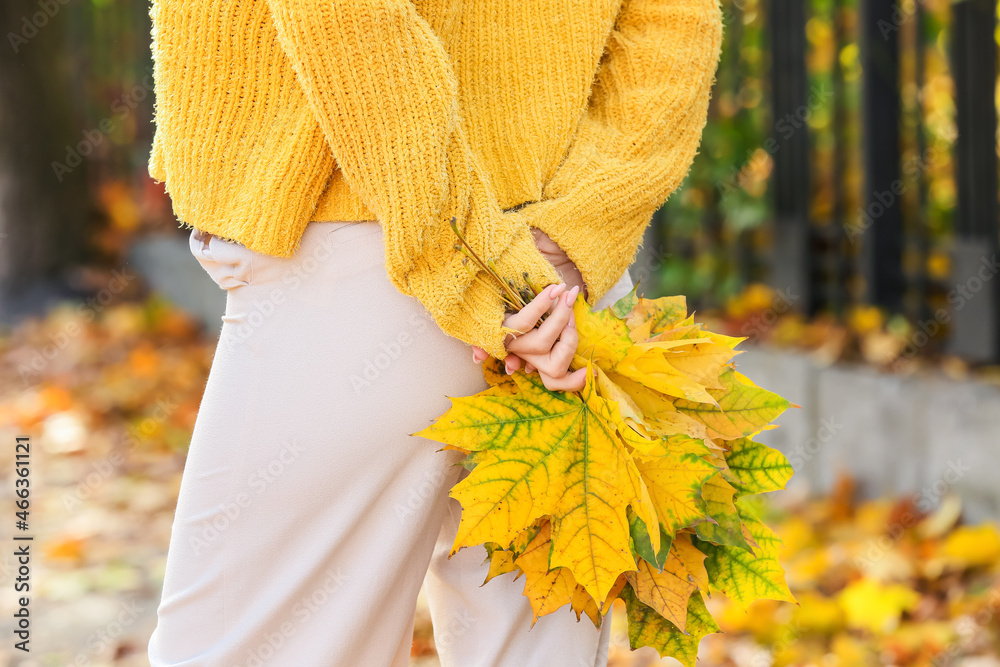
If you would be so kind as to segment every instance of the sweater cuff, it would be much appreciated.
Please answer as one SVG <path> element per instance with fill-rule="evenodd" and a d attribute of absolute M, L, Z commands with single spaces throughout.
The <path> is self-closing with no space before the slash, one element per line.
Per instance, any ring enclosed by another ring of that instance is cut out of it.
<path fill-rule="evenodd" d="M 480 347 L 491 356 L 502 361 L 508 354 L 503 342 L 508 332 L 502 323 L 506 314 L 505 303 L 501 296 L 501 286 L 490 276 L 480 269 L 477 280 L 473 280 L 463 295 L 464 308 L 453 322 L 455 336 Z M 497 271 L 505 280 L 509 279 L 517 286 L 525 285 L 523 273 L 527 273 L 532 284 L 541 289 L 550 284 L 559 284 L 560 278 L 554 267 L 545 259 L 535 245 L 530 229 L 525 225 L 518 225 L 518 229 L 509 246 L 499 257 L 493 257 Z"/>
<path fill-rule="evenodd" d="M 604 230 L 598 221 L 612 213 L 603 211 L 599 196 L 595 196 L 591 202 L 579 202 L 570 196 L 544 200 L 531 204 L 517 212 L 525 218 L 530 227 L 538 228 L 553 240 L 566 254 L 580 272 L 587 289 L 587 302 L 592 308 L 618 280 L 634 259 L 645 228 L 644 224 L 627 225 L 627 229 L 635 230 L 635 234 L 623 233 L 613 235 L 610 224 Z"/>

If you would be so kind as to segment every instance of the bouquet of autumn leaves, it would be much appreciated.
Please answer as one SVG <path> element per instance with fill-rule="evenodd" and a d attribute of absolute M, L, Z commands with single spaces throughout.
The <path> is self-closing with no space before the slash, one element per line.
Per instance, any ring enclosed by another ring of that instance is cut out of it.
<path fill-rule="evenodd" d="M 585 613 L 598 627 L 617 597 L 626 603 L 630 647 L 648 646 L 693 666 L 701 637 L 720 630 L 702 599 L 716 590 L 744 608 L 758 598 L 794 601 L 778 561 L 778 539 L 753 512 L 746 497 L 783 488 L 793 472 L 785 456 L 751 439 L 790 406 L 789 401 L 761 388 L 736 371 L 731 361 L 741 340 L 708 331 L 688 314 L 684 296 L 645 300 L 633 291 L 612 306 L 594 313 L 581 295 L 573 306 L 579 338 L 573 368 L 588 367 L 586 386 L 578 392 L 549 392 L 538 377 L 518 371 L 509 377 L 495 358 L 483 363 L 489 389 L 470 397 L 451 398 L 452 407 L 431 426 L 413 435 L 434 439 L 466 454 L 463 464 L 471 472 L 449 492 L 464 508 L 451 554 L 466 546 L 484 545 L 488 555 L 490 578 L 514 571 L 524 574 L 524 593 L 538 618 L 569 604 L 579 620 Z M 462 251 L 497 281 L 510 306 L 516 309 L 541 290 L 502 283 L 490 262 L 482 262 L 460 237 Z"/>

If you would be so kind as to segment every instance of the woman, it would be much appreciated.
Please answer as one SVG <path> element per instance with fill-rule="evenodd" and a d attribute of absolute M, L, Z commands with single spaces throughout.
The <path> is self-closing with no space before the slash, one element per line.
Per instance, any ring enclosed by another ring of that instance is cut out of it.
<path fill-rule="evenodd" d="M 484 550 L 465 549 L 447 559 L 462 508 L 446 495 L 462 469 L 455 452 L 410 435 L 447 410 L 449 396 L 471 395 L 486 387 L 479 365 L 488 355 L 538 374 L 551 390 L 581 388 L 585 372 L 568 370 L 576 339 L 570 303 L 580 289 L 591 306 L 607 306 L 632 288 L 627 271 L 653 212 L 682 181 L 698 148 L 719 51 L 722 26 L 717 0 L 420 0 L 153 0 L 152 11 L 157 106 L 150 174 L 167 185 L 177 217 L 191 229 L 191 250 L 228 297 L 223 327 L 191 443 L 173 527 L 158 621 L 148 649 L 151 665 L 407 665 L 415 602 L 424 581 L 443 665 L 604 665 L 610 623 L 599 630 L 565 610 L 533 621 L 522 583 L 505 574 L 485 586 Z M 489 277 L 469 271 L 455 247 L 452 218 L 477 254 L 492 259 L 504 279 L 549 286 L 519 314 L 510 314 Z"/>

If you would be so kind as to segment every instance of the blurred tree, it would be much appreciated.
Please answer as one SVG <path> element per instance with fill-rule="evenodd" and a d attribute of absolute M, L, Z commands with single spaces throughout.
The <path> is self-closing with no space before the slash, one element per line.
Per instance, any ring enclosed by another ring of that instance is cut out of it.
<path fill-rule="evenodd" d="M 62 271 L 88 256 L 87 242 L 89 227 L 94 217 L 87 188 L 85 151 L 88 139 L 73 122 L 69 95 L 70 75 L 65 35 L 66 11 L 60 0 L 5 0 L 0 5 L 0 23 L 9 29 L 0 48 L 0 320 L 11 321 L 26 313 L 43 310 L 48 297 L 69 292 Z"/>

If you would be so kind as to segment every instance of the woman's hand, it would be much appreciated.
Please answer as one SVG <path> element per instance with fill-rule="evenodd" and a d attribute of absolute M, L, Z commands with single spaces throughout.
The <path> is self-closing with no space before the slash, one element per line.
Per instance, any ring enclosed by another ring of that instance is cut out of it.
<path fill-rule="evenodd" d="M 538 371 L 545 387 L 550 390 L 575 391 L 582 389 L 586 380 L 586 368 L 568 372 L 576 350 L 578 339 L 573 311 L 573 305 L 580 290 L 579 286 L 566 290 L 565 283 L 557 285 L 549 285 L 521 310 L 506 317 L 504 323 L 509 328 L 526 332 L 516 336 L 509 334 L 504 344 L 510 353 L 505 360 L 505 367 L 509 375 L 518 370 L 524 361 L 526 372 Z M 480 348 L 474 347 L 473 357 L 477 363 L 485 360 L 488 355 Z M 546 311 L 549 316 L 538 325 L 539 320 Z"/>
<path fill-rule="evenodd" d="M 518 313 L 507 316 L 504 322 L 506 327 L 526 332 L 517 336 L 508 335 L 504 345 L 510 353 L 505 359 L 505 368 L 509 374 L 519 370 L 523 361 L 525 372 L 531 373 L 537 370 L 546 388 L 553 390 L 576 391 L 583 388 L 586 378 L 586 369 L 579 369 L 571 374 L 568 370 L 576 349 L 578 340 L 573 313 L 573 304 L 581 290 L 586 298 L 587 292 L 580 272 L 562 249 L 547 235 L 539 229 L 531 227 L 536 247 L 564 280 L 562 284 L 548 286 Z M 479 364 L 489 356 L 483 349 L 473 346 L 473 358 Z M 551 313 L 541 325 L 535 328 L 541 316 L 547 312 Z"/>

